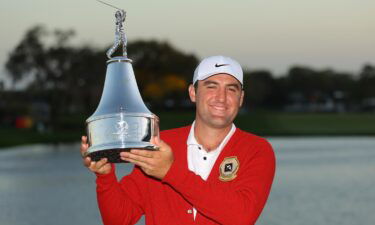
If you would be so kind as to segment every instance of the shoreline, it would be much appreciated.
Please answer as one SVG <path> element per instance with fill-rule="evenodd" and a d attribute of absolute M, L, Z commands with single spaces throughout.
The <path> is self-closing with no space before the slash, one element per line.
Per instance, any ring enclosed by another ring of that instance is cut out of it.
<path fill-rule="evenodd" d="M 242 130 L 264 137 L 337 137 L 341 136 L 348 137 L 364 136 L 375 137 L 375 113 L 343 113 L 339 114 L 325 113 L 295 113 L 259 111 L 248 113 L 240 113 L 234 122 L 236 126 Z M 0 150 L 8 147 L 36 144 L 54 144 L 79 142 L 82 135 L 85 135 L 86 131 L 84 126 L 84 122 L 85 115 L 72 115 L 66 118 L 70 119 L 63 122 L 65 129 L 61 129 L 54 132 L 39 133 L 33 129 L 20 129 L 5 127 L 0 127 Z M 160 130 L 165 130 L 178 127 L 190 125 L 194 118 L 195 112 L 156 112 L 160 119 Z"/>

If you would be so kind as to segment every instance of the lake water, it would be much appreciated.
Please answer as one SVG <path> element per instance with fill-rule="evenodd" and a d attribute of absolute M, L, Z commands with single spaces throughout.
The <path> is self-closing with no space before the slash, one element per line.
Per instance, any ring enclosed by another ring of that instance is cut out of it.
<path fill-rule="evenodd" d="M 269 200 L 257 224 L 262 225 L 358 225 L 375 225 L 375 137 L 314 137 L 303 138 L 283 137 L 281 138 L 269 138 L 275 150 L 277 161 L 277 172 Z M 68 224 L 93 225 L 102 224 L 97 207 L 95 192 L 95 176 L 87 171 L 81 164 L 78 144 L 56 146 L 50 145 L 37 145 L 17 147 L 0 151 L 0 225 L 64 225 Z M 131 164 L 122 164 L 118 174 L 128 173 L 131 169 Z M 143 219 L 137 224 L 145 224 Z"/>

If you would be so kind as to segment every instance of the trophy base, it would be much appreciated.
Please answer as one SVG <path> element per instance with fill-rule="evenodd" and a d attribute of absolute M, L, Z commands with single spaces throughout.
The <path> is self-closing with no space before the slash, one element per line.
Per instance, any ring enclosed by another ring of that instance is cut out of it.
<path fill-rule="evenodd" d="M 130 148 L 125 148 L 121 149 L 108 149 L 96 151 L 91 153 L 87 154 L 88 157 L 90 157 L 92 161 L 98 161 L 102 159 L 103 158 L 107 158 L 109 163 L 130 163 L 127 161 L 125 161 L 120 158 L 120 153 L 123 152 L 128 152 L 132 149 Z M 141 150 L 146 150 L 153 151 L 158 149 L 153 148 L 153 146 L 148 147 L 150 148 L 138 149 Z"/>

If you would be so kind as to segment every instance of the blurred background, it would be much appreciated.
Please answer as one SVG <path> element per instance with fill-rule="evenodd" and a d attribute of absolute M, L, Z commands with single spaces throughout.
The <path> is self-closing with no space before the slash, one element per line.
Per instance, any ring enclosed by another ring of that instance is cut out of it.
<path fill-rule="evenodd" d="M 348 0 L 310 1 L 285 0 L 181 1 L 146 2 L 131 0 L 112 0 L 107 2 L 127 11 L 125 31 L 129 40 L 128 53 L 133 65 L 140 92 L 149 109 L 160 117 L 161 130 L 190 124 L 194 119 L 194 106 L 188 98 L 187 89 L 197 63 L 206 56 L 223 54 L 236 59 L 244 68 L 245 103 L 235 122 L 238 128 L 266 137 L 274 147 L 277 159 L 277 172 L 272 192 L 258 224 L 373 224 L 375 205 L 375 92 L 375 2 L 367 0 L 359 1 Z M 82 167 L 78 153 L 80 136 L 85 134 L 85 121 L 95 110 L 100 100 L 106 72 L 106 51 L 114 43 L 115 10 L 94 0 L 72 1 L 41 0 L 20 2 L 0 0 L 0 25 L 1 31 L 0 54 L 0 212 L 0 224 L 101 224 L 95 197 L 95 177 Z M 132 165 L 119 165 L 118 178 L 131 171 Z"/>

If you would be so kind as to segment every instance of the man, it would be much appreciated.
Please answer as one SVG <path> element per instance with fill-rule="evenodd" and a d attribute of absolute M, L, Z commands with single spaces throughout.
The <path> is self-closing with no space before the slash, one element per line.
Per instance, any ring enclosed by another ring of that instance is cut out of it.
<path fill-rule="evenodd" d="M 275 160 L 272 148 L 265 139 L 259 137 L 236 128 L 233 122 L 243 101 L 243 73 L 240 65 L 232 59 L 224 56 L 213 56 L 205 59 L 199 64 L 194 73 L 193 82 L 189 87 L 190 100 L 196 104 L 196 118 L 191 126 L 174 129 L 161 132 L 160 139 L 155 138 L 152 142 L 160 147 L 159 151 L 133 150 L 121 153 L 121 158 L 135 164 L 134 172 L 117 182 L 114 165 L 109 163 L 104 159 L 97 162 L 91 161 L 88 157 L 84 158 L 84 164 L 97 175 L 97 191 L 98 203 L 104 224 L 135 224 L 143 214 L 146 219 L 146 224 L 159 224 L 163 225 L 174 224 L 255 224 L 266 202 L 274 176 Z M 86 137 L 82 137 L 81 154 L 87 151 Z"/>

